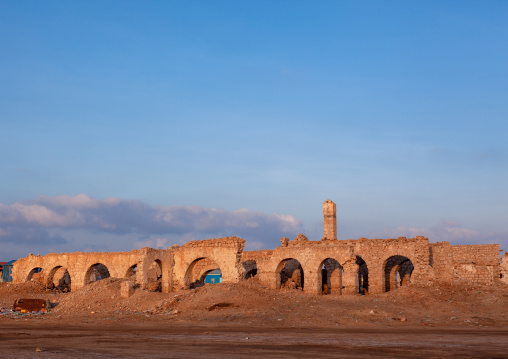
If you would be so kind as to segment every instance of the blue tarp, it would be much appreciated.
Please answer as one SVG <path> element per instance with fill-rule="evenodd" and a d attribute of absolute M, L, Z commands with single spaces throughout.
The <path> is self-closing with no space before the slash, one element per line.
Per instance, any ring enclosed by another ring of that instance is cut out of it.
<path fill-rule="evenodd" d="M 214 284 L 223 282 L 222 281 L 222 275 L 220 270 L 212 270 L 205 278 L 205 283 L 210 284 L 214 283 Z"/>

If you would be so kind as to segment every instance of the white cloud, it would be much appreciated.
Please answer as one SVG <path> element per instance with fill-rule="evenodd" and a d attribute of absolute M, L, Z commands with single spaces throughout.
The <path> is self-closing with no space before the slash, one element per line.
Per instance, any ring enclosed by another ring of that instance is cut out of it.
<path fill-rule="evenodd" d="M 81 247 L 74 242 L 72 248 L 89 248 L 95 240 L 96 245 L 101 245 L 99 238 L 123 238 L 130 243 L 132 247 L 140 248 L 145 246 L 158 247 L 166 247 L 175 243 L 181 244 L 188 240 L 212 238 L 235 235 L 256 243 L 263 243 L 265 248 L 276 246 L 281 236 L 293 236 L 302 231 L 302 223 L 292 216 L 281 214 L 267 214 L 243 208 L 234 211 L 196 206 L 151 206 L 140 201 L 124 200 L 114 198 L 96 199 L 83 194 L 75 196 L 38 197 L 32 200 L 8 205 L 0 204 L 0 243 L 14 243 L 21 246 L 45 245 L 54 247 L 59 244 L 63 244 L 71 240 L 83 242 Z M 71 235 L 77 231 L 87 233 L 86 243 L 82 236 L 78 237 Z"/>
<path fill-rule="evenodd" d="M 444 220 L 434 226 L 428 228 L 408 227 L 386 228 L 381 231 L 368 233 L 370 238 L 391 238 L 403 236 L 408 237 L 423 236 L 428 237 L 430 242 L 448 241 L 452 244 L 476 244 L 499 243 L 503 242 L 506 237 L 499 233 L 489 232 L 485 233 L 476 229 L 464 227 L 463 225 L 455 221 L 446 221 Z"/>
<path fill-rule="evenodd" d="M 169 241 L 167 238 L 158 238 L 154 239 L 148 239 L 134 242 L 134 247 L 137 249 L 147 247 L 160 249 L 161 248 L 166 248 L 170 245 L 168 245 Z"/>

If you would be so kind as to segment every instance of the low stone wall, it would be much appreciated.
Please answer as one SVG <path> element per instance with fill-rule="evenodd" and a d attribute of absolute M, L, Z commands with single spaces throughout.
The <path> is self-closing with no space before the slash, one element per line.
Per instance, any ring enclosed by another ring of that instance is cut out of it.
<path fill-rule="evenodd" d="M 499 260 L 499 244 L 492 245 L 463 245 L 451 246 L 454 272 L 453 270 L 454 280 L 483 284 L 492 284 L 499 279 L 500 275 Z"/>

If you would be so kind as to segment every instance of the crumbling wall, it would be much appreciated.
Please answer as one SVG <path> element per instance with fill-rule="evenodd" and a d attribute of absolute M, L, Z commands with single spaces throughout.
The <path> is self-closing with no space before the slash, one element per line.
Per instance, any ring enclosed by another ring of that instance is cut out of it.
<path fill-rule="evenodd" d="M 492 284 L 499 279 L 499 244 L 489 244 L 487 245 L 457 245 L 451 246 L 453 265 L 453 274 L 454 280 L 476 283 L 487 284 Z"/>
<path fill-rule="evenodd" d="M 152 290 L 158 288 L 149 282 L 153 282 L 154 275 L 158 277 L 159 270 L 161 274 L 160 285 L 158 289 L 165 293 L 169 292 L 172 287 L 174 260 L 173 250 L 172 247 L 166 250 L 149 248 L 146 247 L 140 250 L 142 254 L 141 261 L 138 262 L 136 274 L 136 282 L 144 289 Z M 124 277 L 128 274 L 125 271 Z M 127 269 L 131 267 L 127 265 Z"/>
<path fill-rule="evenodd" d="M 29 277 L 35 268 L 42 268 L 43 282 L 49 287 L 53 287 L 56 273 L 65 269 L 68 273 L 71 290 L 79 289 L 85 285 L 90 283 L 92 272 L 95 270 L 101 277 L 105 276 L 106 270 L 112 278 L 126 278 L 130 266 L 137 265 L 136 281 L 145 289 L 147 286 L 147 277 L 149 268 L 155 260 L 161 260 L 163 268 L 163 291 L 169 291 L 170 274 L 168 270 L 168 265 L 170 252 L 167 250 L 157 250 L 150 248 L 142 248 L 144 249 L 127 252 L 93 252 L 89 253 L 79 252 L 59 254 L 51 253 L 44 256 L 30 254 L 30 255 L 15 262 L 13 266 L 13 282 L 18 283 L 25 282 Z M 100 267 L 96 268 L 98 264 L 102 264 L 106 269 Z"/>
<path fill-rule="evenodd" d="M 207 258 L 217 263 L 222 274 L 222 281 L 226 283 L 237 282 L 242 278 L 241 254 L 246 241 L 237 237 L 227 237 L 222 238 L 188 242 L 184 246 L 172 247 L 174 261 L 172 286 L 174 290 L 189 288 L 192 281 L 192 274 L 195 266 L 202 260 Z"/>
<path fill-rule="evenodd" d="M 342 265 L 344 272 L 342 283 L 346 292 L 353 292 L 358 290 L 357 277 L 357 267 L 353 253 L 353 247 L 340 241 L 329 240 L 325 241 L 309 241 L 303 234 L 299 234 L 294 240 L 290 241 L 285 238 L 281 238 L 281 245 L 272 252 L 270 258 L 258 261 L 258 269 L 257 276 L 262 284 L 268 287 L 275 289 L 280 287 L 284 279 L 284 273 L 281 273 L 288 260 L 296 260 L 301 266 L 302 273 L 300 275 L 303 279 L 303 288 L 305 292 L 310 293 L 318 294 L 322 293 L 322 268 L 326 260 L 330 258 L 335 260 Z"/>
<path fill-rule="evenodd" d="M 269 261 L 273 253 L 273 250 L 259 250 L 255 251 L 243 251 L 241 255 L 241 264 L 242 268 L 241 269 L 243 278 L 249 278 L 255 276 L 257 276 L 258 272 L 258 266 L 264 266 Z"/>
<path fill-rule="evenodd" d="M 507 284 L 508 284 L 508 253 L 505 253 L 501 260 L 500 269 L 500 277 L 501 281 Z"/>
<path fill-rule="evenodd" d="M 354 255 L 360 257 L 365 263 L 368 270 L 369 286 L 368 293 L 381 293 L 387 290 L 386 284 L 389 280 L 388 278 L 387 265 L 390 266 L 393 262 L 393 257 L 404 257 L 410 260 L 413 268 L 409 281 L 415 282 L 427 280 L 433 278 L 433 273 L 429 263 L 430 263 L 429 247 L 428 238 L 418 236 L 414 238 L 403 237 L 388 239 L 371 239 L 361 238 L 356 241 L 352 240 L 346 241 L 354 246 Z"/>
<path fill-rule="evenodd" d="M 442 241 L 444 242 L 432 243 L 429 244 L 429 263 L 433 270 L 435 278 L 440 280 L 449 282 L 453 281 L 453 274 L 454 268 L 452 247 L 448 241 Z"/>

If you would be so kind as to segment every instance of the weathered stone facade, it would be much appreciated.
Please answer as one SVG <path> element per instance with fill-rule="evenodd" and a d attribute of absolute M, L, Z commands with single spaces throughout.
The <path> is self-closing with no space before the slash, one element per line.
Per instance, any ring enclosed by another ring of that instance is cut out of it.
<path fill-rule="evenodd" d="M 506 254 L 500 267 L 499 258 L 499 245 L 452 245 L 448 242 L 430 243 L 426 237 L 381 239 L 337 240 L 336 205 L 328 199 L 323 205 L 324 223 L 324 238 L 320 241 L 311 241 L 301 233 L 293 241 L 282 237 L 280 246 L 273 250 L 243 251 L 245 241 L 237 237 L 230 237 L 190 242 L 184 245 L 161 249 L 145 248 L 129 252 L 89 253 L 80 252 L 59 254 L 53 253 L 43 256 L 30 255 L 15 262 L 13 269 L 13 282 L 17 283 L 37 279 L 49 286 L 64 290 L 76 290 L 96 280 L 108 277 L 125 278 L 135 278 L 136 285 L 144 289 L 168 292 L 203 285 L 206 274 L 215 269 L 220 269 L 223 282 L 232 283 L 255 276 L 263 285 L 274 289 L 285 288 L 301 290 L 313 294 L 361 294 L 386 292 L 411 282 L 422 282 L 435 279 L 451 282 L 460 281 L 473 283 L 492 284 L 499 280 L 508 282 L 508 260 Z M 122 295 L 130 296 L 135 287 L 133 283 L 124 285 Z"/>
<path fill-rule="evenodd" d="M 505 253 L 502 259 L 500 267 L 500 273 L 501 281 L 507 284 L 508 284 L 508 253 Z"/>

